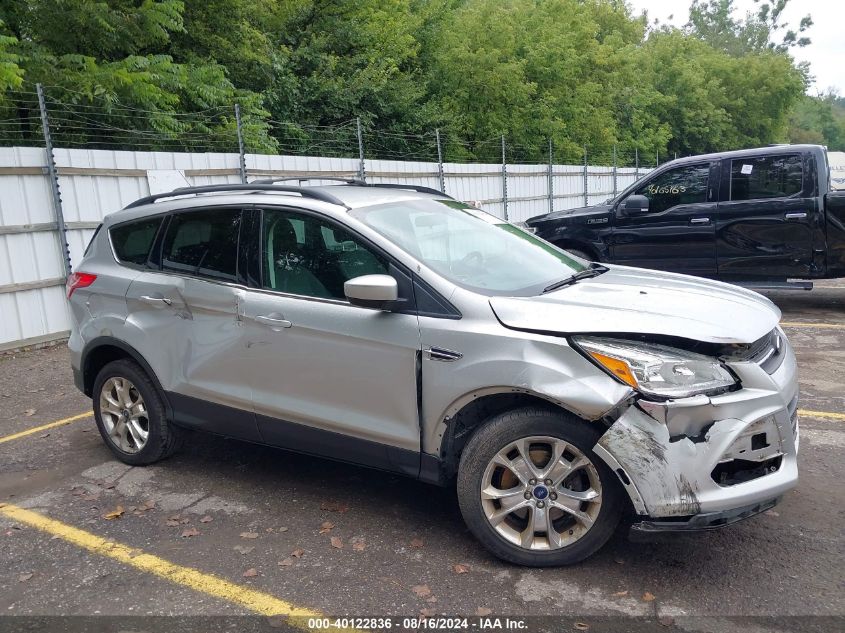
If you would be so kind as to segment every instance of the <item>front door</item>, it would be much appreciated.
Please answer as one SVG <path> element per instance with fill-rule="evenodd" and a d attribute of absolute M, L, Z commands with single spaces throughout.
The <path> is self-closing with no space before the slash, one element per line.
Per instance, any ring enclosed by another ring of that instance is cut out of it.
<path fill-rule="evenodd" d="M 810 162 L 813 158 L 796 153 L 724 160 L 723 182 L 729 178 L 726 194 L 718 206 L 717 241 L 718 271 L 721 278 L 748 280 L 770 278 L 805 277 L 812 273 L 813 250 L 813 232 L 820 219 L 815 200 L 815 186 Z"/>
<path fill-rule="evenodd" d="M 632 194 L 643 195 L 649 199 L 649 212 L 639 215 L 629 215 L 623 210 L 625 198 L 616 207 L 611 240 L 611 261 L 621 264 L 708 277 L 716 275 L 715 225 L 717 178 L 711 178 L 711 163 L 701 163 L 676 167 L 645 180 Z M 717 167 L 713 164 L 714 177 Z"/>
<path fill-rule="evenodd" d="M 247 379 L 248 361 L 243 337 L 244 329 L 237 307 L 246 290 L 240 284 L 237 253 L 242 212 L 237 208 L 218 208 L 177 212 L 170 218 L 163 240 L 159 270 L 149 270 L 139 275 L 130 285 L 126 297 L 130 315 L 128 320 L 144 335 L 143 349 L 173 408 L 176 421 L 196 428 L 255 441 L 259 440 L 252 407 L 251 391 Z"/>
<path fill-rule="evenodd" d="M 416 475 L 419 467 L 420 432 L 417 399 L 417 367 L 420 345 L 417 315 L 382 311 L 353 306 L 344 299 L 343 282 L 365 274 L 393 274 L 393 269 L 383 255 L 346 229 L 319 215 L 284 209 L 263 210 L 260 230 L 260 288 L 247 292 L 244 314 L 251 364 L 250 374 L 255 412 L 263 439 L 271 444 Z"/>

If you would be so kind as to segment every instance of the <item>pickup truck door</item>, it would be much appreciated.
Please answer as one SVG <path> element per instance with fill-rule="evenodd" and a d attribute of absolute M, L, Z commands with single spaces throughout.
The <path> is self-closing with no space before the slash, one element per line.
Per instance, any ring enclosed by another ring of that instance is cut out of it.
<path fill-rule="evenodd" d="M 678 166 L 647 178 L 628 195 L 640 195 L 649 198 L 648 212 L 632 215 L 624 209 L 626 198 L 622 198 L 615 208 L 611 241 L 611 261 L 620 264 L 711 277 L 716 275 L 715 218 L 718 195 L 718 163 L 702 162 Z"/>
<path fill-rule="evenodd" d="M 718 207 L 716 228 L 718 273 L 721 278 L 750 280 L 768 278 L 805 277 L 813 273 L 813 236 L 815 228 L 821 219 L 815 195 L 814 161 L 809 154 L 786 154 L 780 153 L 722 160 L 722 195 Z"/>

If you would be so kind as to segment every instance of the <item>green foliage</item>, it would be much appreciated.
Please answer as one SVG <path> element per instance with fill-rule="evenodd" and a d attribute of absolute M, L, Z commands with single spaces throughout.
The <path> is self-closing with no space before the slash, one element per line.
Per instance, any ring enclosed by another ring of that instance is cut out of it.
<path fill-rule="evenodd" d="M 14 44 L 8 49 L 16 55 L 28 92 L 18 94 L 12 107 L 28 121 L 26 114 L 38 110 L 31 86 L 42 82 L 51 101 L 69 105 L 56 111 L 57 142 L 86 142 L 107 146 L 124 144 L 131 148 L 133 131 L 142 147 L 151 149 L 190 146 L 184 139 L 193 139 L 197 146 L 205 135 L 209 140 L 202 145 L 214 148 L 216 139 L 229 150 L 234 136 L 233 102 L 241 100 L 248 120 L 257 120 L 266 115 L 256 94 L 238 89 L 226 76 L 226 68 L 212 60 L 194 60 L 190 63 L 177 63 L 171 53 L 171 36 L 184 30 L 182 0 L 111 0 L 105 3 L 92 0 L 29 0 L 0 5 L 0 18 Z M 275 142 L 266 134 L 266 126 L 252 126 L 254 146 L 272 150 Z M 21 136 L 26 139 L 27 129 L 22 125 Z"/>
<path fill-rule="evenodd" d="M 501 134 L 508 138 L 508 161 L 545 161 L 550 138 L 558 161 L 581 161 L 585 145 L 595 161 L 608 161 L 614 149 L 628 163 L 636 150 L 646 163 L 673 153 L 688 154 L 801 138 L 841 143 L 841 104 L 835 99 L 802 97 L 810 74 L 789 56 L 789 49 L 809 43 L 803 33 L 812 22 L 808 16 L 792 29 L 781 17 L 789 0 L 760 0 L 753 13 L 737 17 L 732 0 L 692 0 L 689 23 L 681 29 L 648 26 L 644 17 L 635 17 L 622 0 L 193 0 L 4 0 L 0 5 L 0 106 L 3 118 L 20 116 L 20 139 L 35 138 L 33 85 L 45 84 L 58 132 L 57 141 L 107 147 L 232 149 L 236 146 L 233 105 L 240 102 L 248 150 L 337 154 L 354 152 L 354 117 L 360 115 L 370 156 L 433 158 L 433 129 L 442 129 L 447 159 L 501 161 Z"/>
<path fill-rule="evenodd" d="M 789 125 L 789 141 L 795 143 L 809 143 L 826 145 L 832 151 L 845 151 L 845 100 L 832 91 L 818 96 L 804 96 L 798 104 L 790 118 Z"/>

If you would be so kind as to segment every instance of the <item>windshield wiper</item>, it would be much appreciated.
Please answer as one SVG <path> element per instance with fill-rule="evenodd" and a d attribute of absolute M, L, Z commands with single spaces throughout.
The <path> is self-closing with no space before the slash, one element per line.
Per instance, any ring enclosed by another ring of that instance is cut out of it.
<path fill-rule="evenodd" d="M 543 289 L 543 294 L 550 292 L 575 283 L 580 280 L 595 277 L 609 270 L 607 267 L 593 263 L 592 267 L 578 272 L 569 277 L 553 283 Z"/>

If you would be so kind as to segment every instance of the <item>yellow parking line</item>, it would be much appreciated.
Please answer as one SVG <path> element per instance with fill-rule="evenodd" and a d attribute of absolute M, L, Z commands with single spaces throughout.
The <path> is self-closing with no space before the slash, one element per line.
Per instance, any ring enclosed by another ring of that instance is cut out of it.
<path fill-rule="evenodd" d="M 0 444 L 18 439 L 50 429 L 69 424 L 77 420 L 87 418 L 93 415 L 92 410 L 84 413 L 72 416 L 43 425 L 8 435 L 0 437 Z"/>
<path fill-rule="evenodd" d="M 845 414 L 841 413 L 828 412 L 820 411 L 804 410 L 798 409 L 798 415 L 800 416 L 817 418 L 824 419 L 829 419 L 836 420 L 845 421 Z"/>
<path fill-rule="evenodd" d="M 321 613 L 295 605 L 266 593 L 230 582 L 217 576 L 179 565 L 122 544 L 111 541 L 45 516 L 39 513 L 9 504 L 0 504 L 0 514 L 64 540 L 89 552 L 110 558 L 124 564 L 210 596 L 240 605 L 256 613 L 267 616 L 292 616 L 298 618 L 324 617 Z M 295 619 L 288 622 L 292 626 L 307 629 L 307 620 Z"/>
<path fill-rule="evenodd" d="M 814 323 L 810 322 L 781 322 L 780 325 L 784 327 L 795 328 L 806 328 L 839 329 L 845 329 L 845 324 Z"/>

